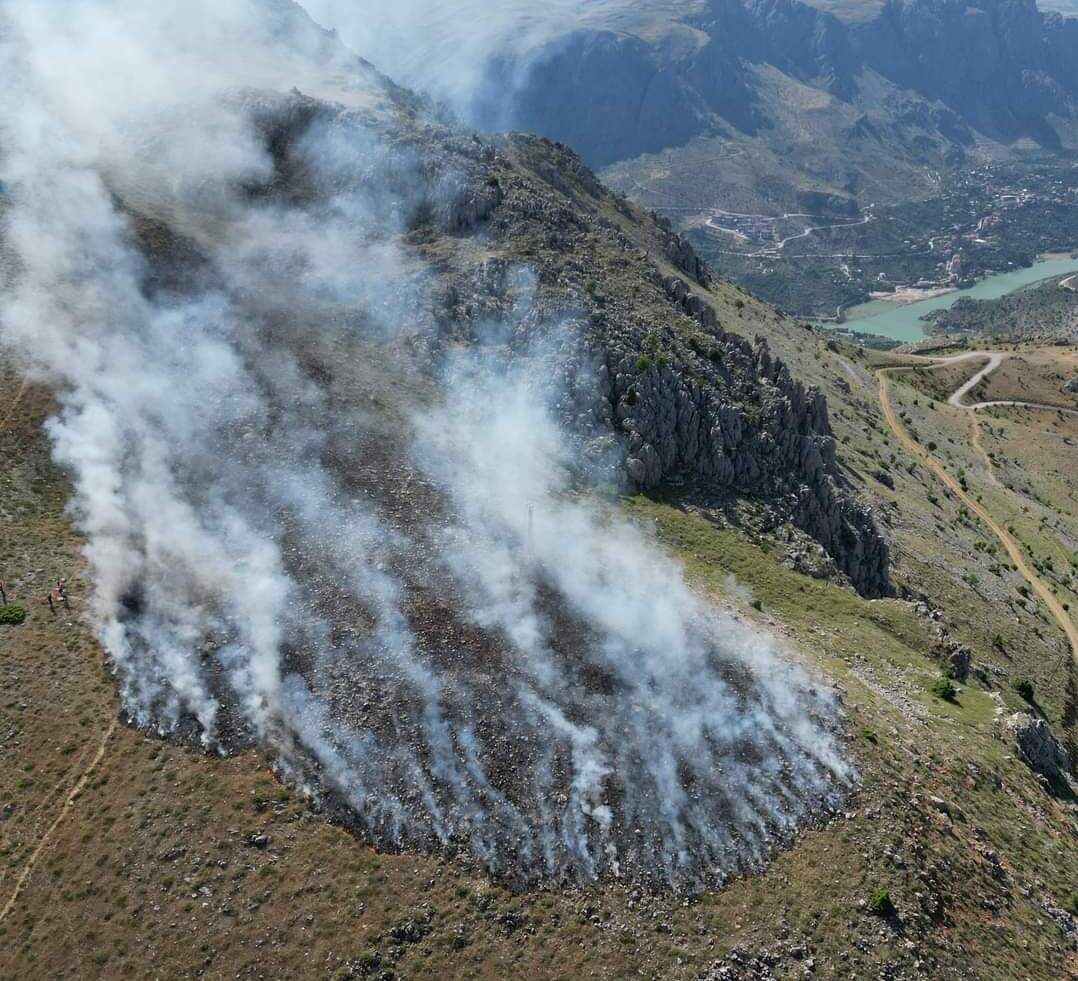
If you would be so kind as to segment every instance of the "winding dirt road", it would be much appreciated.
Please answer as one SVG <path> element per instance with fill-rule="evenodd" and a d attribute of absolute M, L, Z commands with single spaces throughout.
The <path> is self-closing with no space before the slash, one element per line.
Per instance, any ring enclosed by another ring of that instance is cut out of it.
<path fill-rule="evenodd" d="M 932 454 L 913 438 L 901 421 L 890 396 L 889 377 L 891 373 L 914 370 L 923 364 L 935 367 L 975 358 L 988 358 L 988 364 L 955 392 L 948 401 L 950 405 L 970 412 L 975 424 L 975 414 L 978 409 L 998 405 L 1012 405 L 1078 414 L 1076 410 L 1061 410 L 1057 407 L 1025 402 L 991 402 L 967 404 L 963 401 L 965 395 L 1000 365 L 1008 355 L 1001 352 L 980 351 L 947 358 L 917 358 L 917 365 L 878 369 L 880 403 L 885 419 L 899 441 L 928 467 L 953 494 L 992 531 L 1017 569 L 1044 603 L 1063 631 L 1070 645 L 1073 657 L 1078 661 L 1078 628 L 1048 587 L 1030 566 L 1018 543 L 1002 524 L 996 521 L 986 508 L 962 488 L 960 484 Z M 974 429 L 974 443 L 984 452 L 979 443 L 979 433 Z"/>

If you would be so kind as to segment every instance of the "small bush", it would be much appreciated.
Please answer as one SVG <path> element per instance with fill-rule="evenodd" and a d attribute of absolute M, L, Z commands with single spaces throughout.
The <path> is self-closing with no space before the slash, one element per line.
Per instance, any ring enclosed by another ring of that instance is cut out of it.
<path fill-rule="evenodd" d="M 762 601 L 758 599 L 753 599 L 750 604 L 752 608 L 759 612 L 762 612 Z"/>
<path fill-rule="evenodd" d="M 9 604 L 0 606 L 0 624 L 13 625 L 18 625 L 25 621 L 27 614 L 25 607 L 19 604 Z"/>
<path fill-rule="evenodd" d="M 1018 693 L 1021 698 L 1027 702 L 1032 703 L 1034 699 L 1034 687 L 1031 681 L 1027 679 L 1022 679 L 1015 682 L 1014 686 L 1014 690 Z"/>
<path fill-rule="evenodd" d="M 891 914 L 894 909 L 888 890 L 882 887 L 877 887 L 870 895 L 867 901 L 866 907 L 869 913 L 873 915 L 886 917 Z"/>
<path fill-rule="evenodd" d="M 648 370 L 651 366 L 651 359 L 645 355 L 640 355 L 635 362 L 636 370 L 642 372 Z"/>
<path fill-rule="evenodd" d="M 929 690 L 933 695 L 946 701 L 954 701 L 957 694 L 957 690 L 951 679 L 945 676 L 941 676 L 933 681 Z"/>

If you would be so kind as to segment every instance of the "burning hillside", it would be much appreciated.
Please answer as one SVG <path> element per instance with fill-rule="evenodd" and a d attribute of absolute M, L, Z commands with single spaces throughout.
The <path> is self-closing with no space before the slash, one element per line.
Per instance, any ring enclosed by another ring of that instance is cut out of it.
<path fill-rule="evenodd" d="M 168 13 L 123 0 L 9 12 L 3 35 L 10 111 L 3 124 L 5 295 L 0 338 L 59 393 L 61 410 L 49 426 L 55 457 L 74 474 L 76 511 L 96 585 L 93 614 L 133 724 L 223 750 L 256 743 L 274 757 L 281 772 L 381 846 L 464 851 L 517 883 L 614 875 L 687 887 L 722 880 L 837 804 L 853 776 L 836 742 L 837 704 L 763 634 L 697 599 L 677 567 L 605 500 L 602 490 L 655 486 L 676 473 L 706 494 L 761 493 L 822 546 L 866 594 L 886 590 L 886 550 L 869 518 L 838 486 L 825 406 L 766 351 L 725 333 L 692 290 L 707 274 L 676 236 L 604 191 L 568 152 L 536 139 L 482 139 L 447 126 L 283 2 L 189 2 Z"/>

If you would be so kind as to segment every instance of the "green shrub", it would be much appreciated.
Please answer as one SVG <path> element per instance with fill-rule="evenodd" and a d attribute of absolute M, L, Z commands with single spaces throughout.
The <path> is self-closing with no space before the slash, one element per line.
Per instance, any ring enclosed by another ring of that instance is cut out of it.
<path fill-rule="evenodd" d="M 21 624 L 25 621 L 27 614 L 25 607 L 19 604 L 7 604 L 0 607 L 0 624 L 15 625 Z"/>
<path fill-rule="evenodd" d="M 888 890 L 882 887 L 877 887 L 870 895 L 867 901 L 866 907 L 869 913 L 873 915 L 886 917 L 891 914 L 894 909 Z"/>
<path fill-rule="evenodd" d="M 637 359 L 635 365 L 638 372 L 647 371 L 651 366 L 651 359 L 647 356 L 642 354 Z"/>
<path fill-rule="evenodd" d="M 1032 703 L 1034 699 L 1034 687 L 1031 681 L 1027 679 L 1020 679 L 1014 683 L 1014 690 L 1026 701 Z"/>
<path fill-rule="evenodd" d="M 929 689 L 933 695 L 946 701 L 954 701 L 957 694 L 957 690 L 950 678 L 942 675 L 933 681 Z"/>

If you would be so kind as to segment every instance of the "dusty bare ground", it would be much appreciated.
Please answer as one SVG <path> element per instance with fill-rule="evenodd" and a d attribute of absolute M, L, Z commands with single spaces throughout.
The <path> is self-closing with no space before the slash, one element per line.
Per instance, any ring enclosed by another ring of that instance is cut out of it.
<path fill-rule="evenodd" d="M 1078 373 L 1078 347 L 1047 346 L 1043 347 L 1020 346 L 1012 355 L 1004 360 L 999 367 L 970 392 L 968 398 L 969 402 L 1014 400 L 1036 402 L 1078 409 L 1078 394 L 1067 394 L 1062 391 L 1063 385 Z"/>

